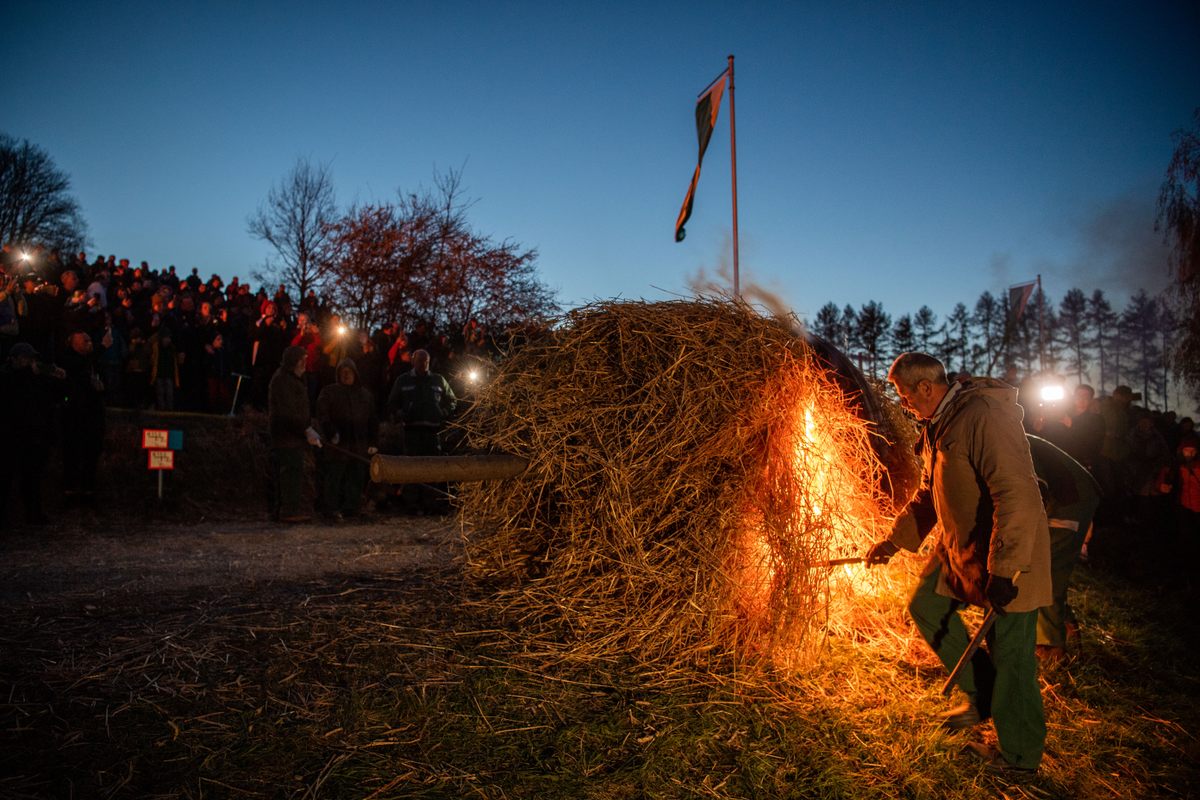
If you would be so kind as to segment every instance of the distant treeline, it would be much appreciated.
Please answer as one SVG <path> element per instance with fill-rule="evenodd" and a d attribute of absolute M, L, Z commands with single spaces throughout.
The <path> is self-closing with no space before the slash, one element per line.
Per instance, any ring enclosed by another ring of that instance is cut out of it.
<path fill-rule="evenodd" d="M 1132 296 L 1123 310 L 1115 310 L 1103 290 L 1094 290 L 1090 296 L 1078 288 L 1069 290 L 1057 304 L 1042 291 L 1035 291 L 1022 311 L 1010 306 L 1009 297 L 983 292 L 972 308 L 960 302 L 942 319 L 927 306 L 894 318 L 875 300 L 857 308 L 827 303 L 809 323 L 810 329 L 856 359 L 866 374 L 883 379 L 892 359 L 901 352 L 919 349 L 941 358 L 949 371 L 1001 376 L 1012 367 L 1021 378 L 1043 371 L 1055 373 L 1073 382 L 1091 384 L 1101 394 L 1123 383 L 1141 391 L 1146 407 L 1164 409 L 1178 404 L 1170 394 L 1184 389 L 1173 381 L 1172 347 L 1180 328 L 1179 316 L 1166 296 L 1151 297 L 1142 289 Z"/>

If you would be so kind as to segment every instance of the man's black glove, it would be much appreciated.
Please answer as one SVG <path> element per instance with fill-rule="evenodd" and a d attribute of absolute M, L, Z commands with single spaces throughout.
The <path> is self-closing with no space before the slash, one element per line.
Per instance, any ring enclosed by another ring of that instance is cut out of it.
<path fill-rule="evenodd" d="M 891 557 L 897 553 L 900 548 L 889 540 L 885 539 L 874 544 L 868 551 L 864 557 L 865 562 L 868 566 L 887 564 Z"/>
<path fill-rule="evenodd" d="M 985 590 L 985 594 L 993 609 L 1000 615 L 1007 613 L 1004 609 L 1018 594 L 1018 590 L 1012 579 L 1001 577 L 992 573 L 989 577 Z"/>

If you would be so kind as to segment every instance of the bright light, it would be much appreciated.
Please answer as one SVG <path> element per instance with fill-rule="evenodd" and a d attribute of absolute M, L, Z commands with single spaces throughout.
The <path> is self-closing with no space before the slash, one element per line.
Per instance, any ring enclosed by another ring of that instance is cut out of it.
<path fill-rule="evenodd" d="M 1042 386 L 1040 392 L 1040 397 L 1043 402 L 1051 403 L 1063 400 L 1065 396 L 1065 392 L 1063 386 L 1059 384 L 1049 384 Z"/>
<path fill-rule="evenodd" d="M 337 328 L 337 336 L 343 336 L 347 333 L 348 329 L 345 325 L 339 325 Z"/>
<path fill-rule="evenodd" d="M 468 381 L 474 383 L 479 380 L 479 373 L 476 369 L 472 369 L 468 371 L 467 376 Z"/>
<path fill-rule="evenodd" d="M 32 254 L 25 251 L 22 251 L 20 255 L 21 260 L 28 261 L 32 259 Z"/>

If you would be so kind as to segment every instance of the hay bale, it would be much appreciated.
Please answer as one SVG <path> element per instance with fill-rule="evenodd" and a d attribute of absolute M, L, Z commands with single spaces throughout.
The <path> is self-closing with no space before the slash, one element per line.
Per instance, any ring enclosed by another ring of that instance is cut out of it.
<path fill-rule="evenodd" d="M 707 663 L 727 656 L 795 660 L 827 618 L 830 570 L 811 567 L 832 557 L 861 554 L 893 511 L 871 443 L 872 432 L 807 345 L 785 323 L 761 317 L 744 304 L 704 301 L 598 303 L 569 313 L 552 333 L 514 353 L 464 421 L 470 447 L 509 452 L 529 459 L 530 467 L 519 479 L 464 486 L 460 500 L 466 534 L 467 563 L 474 575 L 498 581 L 500 599 L 525 625 L 561 625 L 578 653 L 627 654 L 652 663 Z"/>

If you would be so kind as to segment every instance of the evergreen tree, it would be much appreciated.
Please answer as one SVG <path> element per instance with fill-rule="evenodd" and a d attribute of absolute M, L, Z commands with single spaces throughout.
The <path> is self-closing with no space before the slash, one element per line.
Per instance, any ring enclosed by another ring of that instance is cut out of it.
<path fill-rule="evenodd" d="M 1158 385 L 1158 375 L 1163 362 L 1159 339 L 1159 304 L 1148 296 L 1145 290 L 1139 290 L 1130 300 L 1122 316 L 1129 344 L 1129 372 L 1131 379 L 1141 386 L 1144 400 L 1149 403 L 1152 396 L 1151 387 Z"/>
<path fill-rule="evenodd" d="M 999 356 L 1003 341 L 1005 313 L 1001 305 L 989 291 L 984 291 L 977 301 L 971 317 L 972 349 L 972 356 L 976 363 L 975 370 L 981 367 L 985 375 L 991 373 Z"/>
<path fill-rule="evenodd" d="M 818 310 L 813 326 L 813 333 L 835 346 L 841 346 L 842 341 L 841 324 L 841 313 L 837 305 L 832 302 L 828 302 Z"/>
<path fill-rule="evenodd" d="M 926 304 L 919 308 L 913 320 L 918 350 L 928 353 L 933 352 L 936 347 L 936 342 L 941 330 L 937 323 L 937 317 Z"/>
<path fill-rule="evenodd" d="M 916 342 L 912 318 L 911 314 L 904 314 L 895 321 L 891 333 L 891 339 L 894 357 L 903 353 L 912 351 L 916 349 Z"/>
<path fill-rule="evenodd" d="M 948 370 L 952 370 L 951 363 L 956 363 L 957 371 L 974 372 L 970 351 L 970 315 L 965 305 L 959 301 L 947 318 L 944 328 L 943 348 L 946 359 L 945 363 Z"/>
<path fill-rule="evenodd" d="M 864 352 L 868 375 L 873 378 L 878 377 L 878 368 L 881 354 L 886 351 L 888 333 L 891 325 L 891 317 L 883 309 L 881 304 L 875 301 L 871 301 L 862 306 L 857 318 L 857 328 L 858 340 Z"/>
<path fill-rule="evenodd" d="M 838 345 L 846 355 L 857 360 L 858 352 L 860 345 L 858 334 L 858 320 L 856 310 L 848 303 L 843 309 L 841 317 L 841 339 Z"/>
<path fill-rule="evenodd" d="M 1088 364 L 1086 341 L 1088 302 L 1083 292 L 1076 287 L 1067 292 L 1060 303 L 1058 316 L 1057 339 L 1064 349 L 1064 370 L 1075 375 L 1076 383 L 1083 383 Z"/>
<path fill-rule="evenodd" d="M 1118 320 L 1102 290 L 1096 289 L 1088 300 L 1087 315 L 1087 346 L 1096 352 L 1098 361 L 1099 379 L 1098 392 L 1104 394 L 1110 379 L 1114 386 L 1120 381 L 1115 380 L 1115 371 L 1112 361 L 1114 340 L 1118 338 Z"/>

